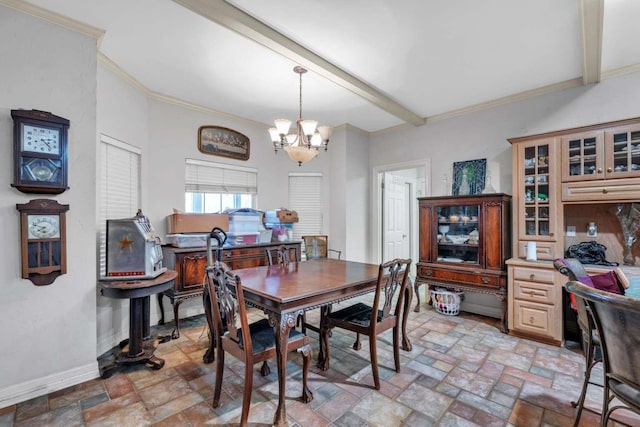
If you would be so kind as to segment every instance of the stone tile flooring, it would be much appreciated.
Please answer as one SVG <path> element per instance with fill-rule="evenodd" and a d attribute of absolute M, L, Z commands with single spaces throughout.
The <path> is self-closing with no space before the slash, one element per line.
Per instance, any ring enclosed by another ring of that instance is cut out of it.
<path fill-rule="evenodd" d="M 408 329 L 413 348 L 411 352 L 401 351 L 402 371 L 397 374 L 393 369 L 390 331 L 378 340 L 378 355 L 382 387 L 380 391 L 373 390 L 367 341 L 359 352 L 353 350 L 354 335 L 335 329 L 331 339 L 331 368 L 327 373 L 311 366 L 309 384 L 315 399 L 307 405 L 298 400 L 301 393 L 301 360 L 299 355 L 290 356 L 287 387 L 287 413 L 290 426 L 572 426 L 575 412 L 570 403 L 580 393 L 584 364 L 582 353 L 509 336 L 499 332 L 496 320 L 463 313 L 458 316 L 443 316 L 424 304 L 420 313 L 411 312 Z M 208 344 L 205 316 L 196 316 L 182 322 L 181 338 L 159 345 L 156 355 L 165 359 L 166 365 L 157 372 L 140 366 L 130 366 L 106 380 L 97 379 L 24 402 L 0 410 L 0 426 L 119 426 L 194 426 L 233 425 L 238 423 L 242 400 L 243 378 L 242 364 L 231 356 L 227 356 L 221 406 L 212 409 L 215 363 L 203 364 L 202 357 Z M 249 421 L 251 425 L 270 426 L 277 404 L 277 374 L 275 368 L 267 377 L 261 377 L 256 365 Z M 601 388 L 590 386 L 589 406 L 598 408 L 601 397 Z M 580 426 L 598 426 L 599 416 L 585 410 Z M 640 418 L 626 418 L 624 424 L 614 422 L 610 425 L 640 425 Z M 154 333 L 169 334 L 172 325 L 152 328 Z M 315 353 L 318 347 L 317 334 L 310 332 Z M 308 314 L 309 321 L 318 321 L 316 309 Z M 263 315 L 255 310 L 251 315 L 255 317 Z"/>

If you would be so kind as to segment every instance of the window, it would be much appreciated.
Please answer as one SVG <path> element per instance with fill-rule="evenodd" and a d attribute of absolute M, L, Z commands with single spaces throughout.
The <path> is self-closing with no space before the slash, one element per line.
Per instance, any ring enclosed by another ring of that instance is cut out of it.
<path fill-rule="evenodd" d="M 294 224 L 293 229 L 293 238 L 300 241 L 302 235 L 315 235 L 322 234 L 323 223 L 322 210 L 322 174 L 318 173 L 293 173 L 289 175 L 289 208 L 298 212 L 299 222 Z"/>
<path fill-rule="evenodd" d="M 216 213 L 226 209 L 251 208 L 255 206 L 257 191 L 257 169 L 191 159 L 186 159 L 185 172 L 185 211 L 191 213 Z"/>
<path fill-rule="evenodd" d="M 98 211 L 100 254 L 100 276 L 104 276 L 106 272 L 106 219 L 128 218 L 135 216 L 140 206 L 140 168 L 141 150 L 135 147 L 101 134 L 100 157 L 99 198 L 100 207 Z"/>

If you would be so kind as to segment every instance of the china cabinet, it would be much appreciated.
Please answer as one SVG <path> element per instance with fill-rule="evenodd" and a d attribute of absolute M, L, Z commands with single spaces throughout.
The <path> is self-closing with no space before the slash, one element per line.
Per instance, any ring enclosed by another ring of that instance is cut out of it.
<path fill-rule="evenodd" d="M 417 303 L 414 311 L 420 311 L 419 287 L 423 284 L 465 291 L 493 294 L 503 303 L 502 318 L 502 330 L 506 333 L 506 259 L 511 256 L 510 245 L 510 218 L 511 196 L 499 193 L 479 195 L 419 198 L 419 258 L 415 288 Z"/>
<path fill-rule="evenodd" d="M 179 338 L 179 306 L 185 299 L 203 296 L 203 283 L 207 261 L 207 253 L 206 248 L 179 248 L 166 245 L 162 247 L 164 267 L 177 272 L 177 276 L 174 282 L 174 287 L 157 295 L 161 316 L 159 324 L 165 324 L 163 296 L 168 297 L 173 307 L 175 323 L 176 325 L 172 334 L 173 338 Z M 290 258 L 300 260 L 295 254 L 301 254 L 301 241 L 283 242 L 223 247 L 222 260 L 232 269 L 236 269 L 268 265 L 267 249 L 284 245 L 291 250 Z M 216 257 L 215 250 L 212 256 Z"/>
<path fill-rule="evenodd" d="M 635 118 L 509 139 L 513 156 L 513 242 L 515 258 L 508 260 L 508 297 L 510 333 L 554 344 L 561 344 L 567 337 L 563 336 L 563 304 L 562 287 L 567 278 L 554 271 L 551 261 L 564 255 L 566 247 L 581 240 L 604 241 L 611 252 L 619 250 L 619 239 L 615 234 L 619 228 L 606 222 L 615 220 L 606 204 L 625 203 L 637 200 L 640 193 L 640 118 Z M 597 219 L 600 223 L 598 234 L 588 235 L 588 224 Z M 535 256 L 527 261 L 527 245 L 534 241 L 536 246 Z M 571 235 L 568 229 L 565 236 L 565 223 L 572 226 Z"/>

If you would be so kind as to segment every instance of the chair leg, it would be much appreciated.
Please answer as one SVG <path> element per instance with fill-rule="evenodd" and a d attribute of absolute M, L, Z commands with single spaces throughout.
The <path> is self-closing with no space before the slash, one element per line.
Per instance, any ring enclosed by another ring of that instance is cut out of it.
<path fill-rule="evenodd" d="M 399 346 L 399 338 L 400 332 L 398 327 L 397 326 L 393 328 L 393 349 L 394 355 L 395 369 L 396 373 L 401 371 L 400 359 Z"/>
<path fill-rule="evenodd" d="M 240 425 L 245 427 L 247 424 L 248 417 L 251 401 L 252 388 L 253 378 L 253 366 L 248 359 L 245 363 L 245 377 L 243 395 L 243 399 L 241 416 Z"/>
<path fill-rule="evenodd" d="M 215 382 L 213 404 L 213 408 L 219 407 L 224 367 L 224 351 L 218 346 L 217 356 L 216 376 Z"/>
<path fill-rule="evenodd" d="M 268 376 L 271 372 L 269 365 L 267 360 L 264 360 L 260 370 L 262 376 Z"/>
<path fill-rule="evenodd" d="M 320 331 L 320 338 L 322 342 L 320 349 L 320 353 L 318 357 L 318 366 L 321 370 L 325 371 L 329 370 L 330 366 L 330 359 L 329 340 L 330 328 L 322 327 Z"/>
<path fill-rule="evenodd" d="M 376 336 L 373 332 L 369 337 L 369 342 L 371 363 L 375 389 L 379 391 L 381 387 L 380 384 L 377 360 L 377 347 Z"/>
<path fill-rule="evenodd" d="M 574 423 L 574 427 L 578 427 L 581 416 L 583 410 L 586 394 L 590 379 L 592 369 L 597 362 L 594 360 L 595 356 L 594 347 L 591 341 L 591 338 L 587 338 L 585 344 L 585 364 L 586 364 L 583 383 L 580 395 L 577 402 L 571 402 L 572 406 L 577 407 L 576 417 Z"/>
<path fill-rule="evenodd" d="M 313 394 L 308 386 L 308 370 L 311 362 L 312 356 L 312 351 L 310 345 L 305 345 L 297 350 L 303 355 L 303 389 L 301 398 L 304 403 L 310 403 L 313 399 Z"/>
<path fill-rule="evenodd" d="M 361 334 L 357 333 L 356 341 L 354 342 L 353 347 L 354 350 L 359 351 L 361 348 L 360 335 Z"/>

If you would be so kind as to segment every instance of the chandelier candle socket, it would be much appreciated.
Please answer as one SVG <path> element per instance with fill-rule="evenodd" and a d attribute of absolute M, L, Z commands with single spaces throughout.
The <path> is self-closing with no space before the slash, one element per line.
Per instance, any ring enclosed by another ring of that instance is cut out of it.
<path fill-rule="evenodd" d="M 284 149 L 291 159 L 298 162 L 299 166 L 310 161 L 317 156 L 321 146 L 327 151 L 329 142 L 332 132 L 332 128 L 328 126 L 318 126 L 318 122 L 314 120 L 305 120 L 302 116 L 302 75 L 308 71 L 300 66 L 295 66 L 293 71 L 299 74 L 299 116 L 296 122 L 296 132 L 289 134 L 289 132 L 292 122 L 286 119 L 278 119 L 274 121 L 274 127 L 268 129 L 276 154 L 279 149 Z"/>

